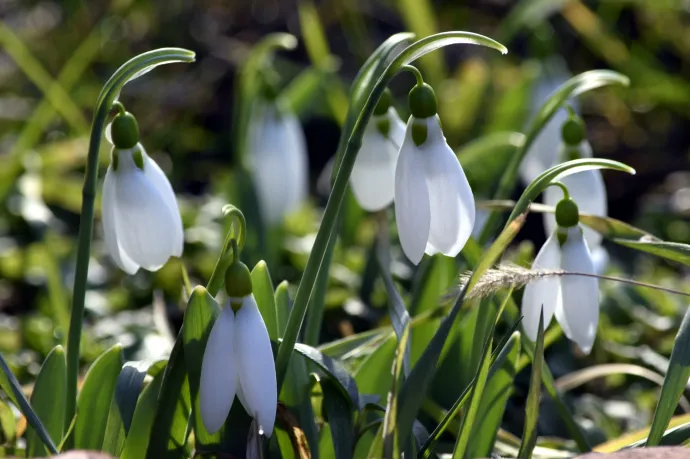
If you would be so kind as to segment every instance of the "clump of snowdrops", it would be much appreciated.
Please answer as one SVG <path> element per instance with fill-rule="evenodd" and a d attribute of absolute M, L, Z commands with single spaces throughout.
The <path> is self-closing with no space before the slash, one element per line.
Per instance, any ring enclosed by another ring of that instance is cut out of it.
<path fill-rule="evenodd" d="M 243 249 L 265 227 L 277 226 L 308 197 L 307 148 L 298 118 L 280 97 L 281 79 L 271 67 L 273 53 L 295 48 L 295 38 L 286 34 L 270 35 L 258 46 L 240 75 L 236 128 L 240 134 L 234 153 L 243 175 L 252 179 L 237 201 L 218 209 L 228 227 L 213 273 L 204 285 L 190 285 L 184 267 L 179 279 L 187 300 L 183 324 L 169 357 L 156 361 L 124 362 L 120 344 L 106 351 L 91 365 L 78 389 L 80 349 L 96 196 L 101 189 L 103 238 L 112 262 L 127 274 L 158 270 L 174 256 L 184 261 L 184 231 L 175 192 L 164 172 L 147 153 L 135 114 L 126 111 L 126 83 L 165 63 L 194 62 L 194 52 L 169 47 L 144 53 L 128 61 L 105 83 L 94 112 L 85 179 L 67 349 L 57 346 L 44 361 L 28 401 L 3 359 L 2 389 L 29 422 L 24 444 L 29 457 L 76 449 L 100 450 L 121 457 L 428 457 L 444 453 L 456 458 L 491 455 L 557 457 L 591 450 L 591 441 L 562 398 L 544 358 L 544 346 L 563 335 L 573 342 L 572 352 L 589 353 L 596 346 L 601 282 L 636 282 L 604 276 L 608 258 L 602 239 L 677 261 L 688 247 L 663 241 L 607 216 L 602 168 L 635 174 L 626 164 L 595 157 L 572 99 L 579 94 L 607 85 L 627 86 L 625 75 L 597 69 L 567 79 L 541 102 L 506 165 L 491 201 L 478 201 L 454 150 L 447 143 L 434 89 L 413 62 L 440 47 L 476 45 L 507 53 L 506 47 L 489 38 L 469 32 L 446 32 L 417 40 L 407 33 L 393 35 L 372 54 L 352 82 L 347 113 L 332 168 L 329 198 L 297 289 L 270 276 L 270 266 L 263 261 L 250 268 L 244 264 Z M 342 223 L 342 208 L 349 187 L 361 209 L 376 214 L 377 228 L 370 255 L 386 290 L 390 325 L 329 343 L 318 343 L 333 253 Z M 686 425 L 665 433 L 690 374 L 687 354 L 690 319 L 686 318 L 676 341 L 651 428 L 641 438 L 646 445 L 687 440 Z M 421 306 L 395 283 L 391 272 L 393 254 L 408 267 L 441 265 L 464 277 L 458 290 Z M 498 264 L 531 210 L 542 211 L 549 237 L 527 270 Z M 522 435 L 515 438 L 501 429 L 501 421 L 516 373 L 530 363 L 532 367 Z M 541 444 L 536 429 L 542 392 L 552 399 L 569 434 L 568 442 Z M 459 341 L 470 343 L 461 366 L 467 374 L 440 377 L 445 360 L 456 357 Z M 406 98 L 392 95 L 388 84 L 404 72 L 415 76 Z M 98 157 L 103 136 L 112 145 L 109 164 L 101 187 L 98 178 Z M 445 387 L 448 405 L 441 409 L 428 397 L 433 385 Z M 526 187 L 518 201 L 508 202 L 522 175 Z M 543 194 L 546 207 L 533 204 Z M 403 120 L 400 107 L 411 116 Z"/>

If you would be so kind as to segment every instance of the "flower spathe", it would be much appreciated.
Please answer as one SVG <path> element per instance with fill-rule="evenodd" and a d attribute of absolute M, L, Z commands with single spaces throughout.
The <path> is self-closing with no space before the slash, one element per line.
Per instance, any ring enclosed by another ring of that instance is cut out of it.
<path fill-rule="evenodd" d="M 372 212 L 380 210 L 390 205 L 394 198 L 396 165 L 400 148 L 405 136 L 405 124 L 391 105 L 385 114 L 379 115 L 374 115 L 365 129 L 362 139 L 362 145 L 357 156 L 350 178 L 350 184 L 355 197 L 362 208 Z M 383 134 L 386 129 L 387 135 Z"/>
<path fill-rule="evenodd" d="M 294 113 L 280 109 L 274 102 L 262 101 L 255 106 L 250 120 L 248 150 L 248 160 L 252 173 L 262 215 L 266 222 L 273 225 L 280 223 L 285 216 L 294 211 L 306 200 L 308 192 L 308 162 L 305 138 L 299 120 Z"/>
<path fill-rule="evenodd" d="M 275 365 L 269 336 L 253 295 L 250 294 L 241 298 L 231 298 L 229 302 L 222 310 L 211 330 L 202 361 L 200 384 L 200 412 L 203 423 L 208 432 L 215 433 L 222 427 L 229 413 L 236 395 L 249 415 L 257 421 L 261 432 L 269 438 L 272 434 L 275 421 L 277 405 L 277 389 Z M 234 311 L 231 303 L 241 304 L 238 310 Z"/>
<path fill-rule="evenodd" d="M 599 297 L 598 282 L 596 278 L 573 275 L 544 277 L 525 286 L 522 303 L 523 326 L 528 337 L 533 341 L 537 339 L 540 313 L 543 309 L 545 330 L 554 315 L 568 338 L 576 343 L 584 353 L 589 353 L 595 339 L 599 316 Z M 589 274 L 596 273 L 593 261 L 580 225 L 567 228 L 560 228 L 552 233 L 537 255 L 532 265 L 532 269 L 561 270 Z M 561 245 L 558 232 L 565 236 L 565 240 Z"/>
<path fill-rule="evenodd" d="M 471 234 L 475 219 L 475 206 L 473 194 L 463 170 L 455 154 L 448 145 L 442 132 L 438 115 L 425 118 L 410 117 L 397 163 L 395 177 L 395 214 L 401 246 L 405 254 L 414 264 L 419 264 L 425 252 L 430 255 L 438 253 L 453 257 L 457 255 L 464 246 Z M 415 124 L 419 124 L 426 129 L 426 139 L 418 146 L 413 138 L 412 131 Z"/>
<path fill-rule="evenodd" d="M 146 153 L 142 145 L 137 143 L 134 147 L 126 149 L 113 147 L 111 163 L 107 170 L 103 186 L 102 207 L 102 221 L 106 246 L 115 263 L 128 274 L 134 274 L 141 268 L 154 272 L 164 265 L 171 256 L 181 257 L 184 242 L 182 222 L 176 198 L 171 185 L 163 171 Z"/>

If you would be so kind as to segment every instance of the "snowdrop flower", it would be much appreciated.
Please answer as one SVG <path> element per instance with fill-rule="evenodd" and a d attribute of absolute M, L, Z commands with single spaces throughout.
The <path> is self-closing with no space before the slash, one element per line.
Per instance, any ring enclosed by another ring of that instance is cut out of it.
<path fill-rule="evenodd" d="M 250 120 L 248 150 L 248 162 L 252 173 L 262 215 L 265 221 L 271 225 L 279 224 L 286 215 L 296 210 L 306 199 L 308 192 L 308 162 L 305 138 L 298 119 L 295 114 L 281 109 L 274 101 L 260 100 L 255 106 Z"/>
<path fill-rule="evenodd" d="M 540 132 L 534 140 L 520 166 L 519 172 L 522 180 L 525 184 L 529 184 L 538 176 L 557 162 L 559 147 L 561 140 L 561 127 L 568 118 L 567 112 L 559 109 Z M 544 64 L 548 67 L 543 76 L 536 82 L 534 91 L 531 98 L 530 119 L 534 117 L 551 94 L 559 88 L 570 76 L 564 66 L 556 61 L 550 61 Z"/>
<path fill-rule="evenodd" d="M 106 246 L 110 255 L 118 266 L 128 274 L 135 274 L 140 267 L 154 272 L 164 265 L 171 256 L 182 256 L 184 238 L 181 218 L 175 195 L 171 185 L 163 171 L 146 153 L 139 141 L 139 135 L 136 120 L 132 114 L 124 111 L 115 117 L 111 126 L 111 137 L 113 145 L 110 164 L 105 175 L 102 200 L 102 221 Z"/>
<path fill-rule="evenodd" d="M 599 293 L 597 278 L 571 275 L 545 277 L 525 286 L 522 303 L 523 326 L 528 337 L 534 342 L 537 338 L 540 313 L 543 309 L 545 329 L 554 315 L 568 338 L 576 343 L 583 352 L 588 354 L 591 350 L 596 334 L 599 316 Z M 595 273 L 593 259 L 579 223 L 577 206 L 573 200 L 566 198 L 558 203 L 556 213 L 558 228 L 550 236 L 535 258 L 532 268 L 558 270 L 591 274 Z"/>
<path fill-rule="evenodd" d="M 225 276 L 225 287 L 229 297 L 228 303 L 222 310 L 211 330 L 203 357 L 200 381 L 200 413 L 204 426 L 209 433 L 215 433 L 222 427 L 229 413 L 236 394 L 242 404 L 246 412 L 258 422 L 260 432 L 269 438 L 272 434 L 277 410 L 277 386 L 275 365 L 269 336 L 253 295 L 250 274 L 246 266 L 236 260 L 228 269 Z"/>
<path fill-rule="evenodd" d="M 350 184 L 355 197 L 362 208 L 371 212 L 380 210 L 393 203 L 395 182 L 395 172 L 399 151 L 405 135 L 405 125 L 392 105 L 390 93 L 386 91 L 377 105 L 374 115 L 365 129 L 360 150 L 357 156 L 350 178 Z"/>
<path fill-rule="evenodd" d="M 578 203 L 580 210 L 584 213 L 605 217 L 608 213 L 607 208 L 607 195 L 601 172 L 601 170 L 588 170 L 570 175 L 560 180 L 568 189 L 573 200 Z M 592 157 L 592 150 L 585 136 L 585 127 L 581 118 L 572 111 L 562 128 L 562 145 L 560 151 L 560 161 Z M 589 247 L 593 250 L 601 245 L 602 235 L 593 229 L 585 227 L 583 231 Z M 562 192 L 554 187 L 549 187 L 544 194 L 544 204 L 555 207 L 562 197 Z M 543 216 L 546 233 L 551 234 L 557 227 L 555 216 L 546 212 Z"/>
<path fill-rule="evenodd" d="M 455 154 L 448 145 L 443 134 L 437 113 L 435 95 L 430 85 L 418 83 L 409 93 L 409 104 L 411 113 L 397 163 L 395 177 L 395 215 L 402 249 L 412 263 L 419 264 L 425 252 L 430 255 L 438 253 L 453 257 L 459 253 L 469 238 L 475 222 L 475 204 L 473 194 L 463 170 Z"/>

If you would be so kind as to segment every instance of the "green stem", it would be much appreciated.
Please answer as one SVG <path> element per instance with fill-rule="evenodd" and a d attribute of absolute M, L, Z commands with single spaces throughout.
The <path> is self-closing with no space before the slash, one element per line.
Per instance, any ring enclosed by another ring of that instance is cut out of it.
<path fill-rule="evenodd" d="M 410 65 L 405 65 L 401 67 L 401 71 L 406 71 L 410 72 L 415 76 L 416 80 L 418 86 L 422 86 L 424 84 L 424 80 L 422 75 L 420 71 L 414 66 Z"/>
<path fill-rule="evenodd" d="M 225 271 L 233 260 L 238 257 L 240 252 L 244 246 L 246 235 L 246 220 L 243 213 L 235 206 L 228 204 L 222 208 L 223 215 L 231 219 L 230 226 L 220 254 L 206 288 L 209 293 L 215 297 L 220 290 L 224 279 Z M 232 249 L 232 253 L 230 257 L 227 256 L 228 249 Z"/>
<path fill-rule="evenodd" d="M 556 181 L 551 183 L 545 188 L 552 186 L 560 187 L 564 195 L 562 198 L 566 200 L 571 198 L 570 197 L 568 189 L 562 182 Z"/>
<path fill-rule="evenodd" d="M 91 131 L 82 196 L 82 207 L 78 237 L 75 274 L 71 313 L 66 352 L 67 364 L 67 378 L 65 416 L 65 427 L 68 427 L 76 411 L 77 385 L 79 366 L 80 346 L 83 322 L 83 315 L 94 218 L 94 209 L 98 172 L 98 161 L 101 139 L 108 115 L 115 100 L 124 85 L 133 78 L 158 65 L 175 62 L 194 62 L 194 53 L 180 48 L 163 48 L 138 55 L 121 66 L 105 84 L 99 96 L 91 127 Z"/>

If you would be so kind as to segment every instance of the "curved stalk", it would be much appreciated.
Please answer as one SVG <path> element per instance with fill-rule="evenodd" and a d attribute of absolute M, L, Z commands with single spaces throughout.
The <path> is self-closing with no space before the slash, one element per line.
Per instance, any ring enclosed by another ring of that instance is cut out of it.
<path fill-rule="evenodd" d="M 67 360 L 67 377 L 65 415 L 65 428 L 69 426 L 76 411 L 77 383 L 85 297 L 94 218 L 94 209 L 98 172 L 98 161 L 101 139 L 109 113 L 123 86 L 128 82 L 142 75 L 159 65 L 176 62 L 193 62 L 195 57 L 193 52 L 179 48 L 162 48 L 138 55 L 121 66 L 105 84 L 98 98 L 92 122 L 85 176 L 82 194 L 82 207 L 79 228 L 72 305 L 66 352 Z"/>

